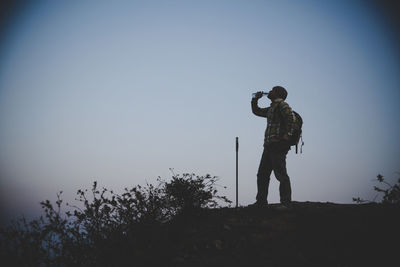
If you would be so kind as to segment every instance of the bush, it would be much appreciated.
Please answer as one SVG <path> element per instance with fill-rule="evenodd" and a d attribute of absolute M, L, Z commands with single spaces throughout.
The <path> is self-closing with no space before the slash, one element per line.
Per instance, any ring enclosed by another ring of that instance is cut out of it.
<path fill-rule="evenodd" d="M 165 184 L 165 194 L 169 199 L 170 207 L 174 207 L 176 212 L 186 212 L 195 210 L 201 208 L 213 208 L 218 207 L 217 199 L 227 203 L 232 203 L 224 196 L 218 196 L 215 187 L 217 176 L 212 177 L 208 174 L 205 176 L 197 176 L 194 174 L 190 174 L 186 173 L 181 176 L 177 175 L 173 176 L 171 181 Z"/>
<path fill-rule="evenodd" d="M 12 222 L 9 227 L 0 229 L 1 257 L 16 266 L 38 266 L 42 265 L 51 266 L 84 266 L 116 264 L 116 259 L 123 261 L 135 259 L 135 262 L 157 260 L 153 257 L 145 259 L 143 251 L 153 251 L 155 246 L 162 246 L 163 238 L 159 233 L 160 229 L 178 214 L 184 214 L 202 208 L 214 208 L 219 206 L 217 200 L 227 203 L 231 202 L 224 196 L 218 196 L 216 187 L 217 177 L 205 176 L 197 176 L 193 174 L 174 175 L 168 182 L 158 178 L 156 187 L 148 183 L 143 187 L 138 185 L 129 189 L 125 188 L 122 194 L 118 194 L 105 188 L 99 189 L 96 181 L 90 190 L 77 190 L 77 205 L 66 204 L 70 210 L 66 212 L 60 212 L 63 201 L 61 197 L 62 191 L 57 194 L 57 200 L 54 205 L 48 200 L 40 203 L 45 215 L 28 223 L 24 218 Z"/>
<path fill-rule="evenodd" d="M 384 204 L 400 204 L 400 178 L 398 179 L 397 184 L 391 185 L 390 183 L 386 182 L 383 175 L 379 174 L 377 176 L 377 181 L 387 188 L 382 187 L 374 186 L 374 190 L 378 193 L 372 201 L 365 200 L 360 198 L 361 197 L 353 198 L 354 203 L 355 202 L 360 203 L 371 202 L 375 202 L 375 200 L 379 194 L 383 193 L 383 195 L 381 203 Z"/>

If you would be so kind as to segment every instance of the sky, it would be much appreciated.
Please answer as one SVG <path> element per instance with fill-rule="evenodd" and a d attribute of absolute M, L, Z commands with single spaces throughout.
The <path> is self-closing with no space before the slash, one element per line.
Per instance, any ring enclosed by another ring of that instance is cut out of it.
<path fill-rule="evenodd" d="M 352 197 L 373 198 L 376 174 L 381 173 L 390 182 L 395 183 L 400 170 L 399 113 L 400 57 L 398 33 L 392 20 L 370 1 L 217 1 L 33 1 L 16 8 L 4 21 L 1 32 L 0 61 L 0 203 L 2 222 L 21 216 L 34 217 L 41 213 L 39 202 L 46 199 L 54 200 L 58 191 L 62 190 L 64 199 L 71 204 L 78 189 L 89 188 L 94 181 L 116 191 L 139 184 L 154 183 L 158 175 L 167 180 L 175 173 L 209 174 L 220 177 L 218 191 L 235 202 L 235 137 L 239 137 L 239 206 L 255 202 L 257 169 L 261 158 L 266 120 L 252 114 L 250 103 L 252 93 L 281 85 L 288 90 L 287 103 L 303 117 L 303 154 L 296 154 L 292 148 L 287 157 L 287 167 L 292 185 L 292 200 L 346 203 L 352 203 Z M 268 199 L 270 203 L 279 202 L 279 183 L 272 174 Z M 259 101 L 261 107 L 270 105 L 267 98 Z"/>

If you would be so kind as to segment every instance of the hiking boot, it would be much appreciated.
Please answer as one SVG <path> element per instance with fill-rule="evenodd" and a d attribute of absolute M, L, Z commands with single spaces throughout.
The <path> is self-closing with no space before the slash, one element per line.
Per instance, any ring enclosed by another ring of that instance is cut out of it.
<path fill-rule="evenodd" d="M 259 201 L 257 201 L 254 203 L 247 206 L 249 207 L 260 208 L 268 206 L 268 202 L 267 201 L 263 202 Z"/>
<path fill-rule="evenodd" d="M 277 206 L 276 207 L 277 210 L 286 210 L 291 208 L 291 202 L 287 201 L 289 202 L 282 202 Z"/>
<path fill-rule="evenodd" d="M 280 204 L 274 208 L 277 210 L 280 210 L 281 211 L 289 209 L 286 205 Z"/>

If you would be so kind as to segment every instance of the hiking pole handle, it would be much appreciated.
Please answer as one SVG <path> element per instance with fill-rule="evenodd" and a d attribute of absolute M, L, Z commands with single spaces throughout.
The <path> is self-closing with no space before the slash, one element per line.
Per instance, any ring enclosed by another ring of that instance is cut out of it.
<path fill-rule="evenodd" d="M 236 138 L 236 152 L 238 152 L 239 148 L 239 141 L 237 136 Z"/>

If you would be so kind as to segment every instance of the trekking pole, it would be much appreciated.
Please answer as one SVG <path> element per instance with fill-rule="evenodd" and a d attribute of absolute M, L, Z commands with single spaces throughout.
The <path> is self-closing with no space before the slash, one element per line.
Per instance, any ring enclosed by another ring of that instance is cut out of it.
<path fill-rule="evenodd" d="M 240 138 L 236 137 L 236 208 L 238 208 L 238 157 L 239 143 L 239 139 Z"/>

